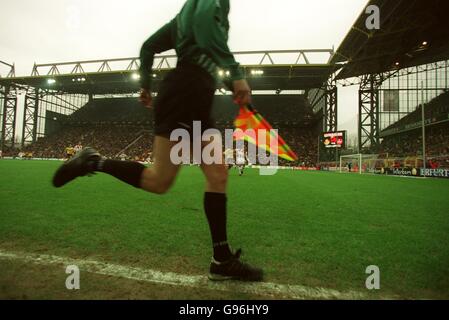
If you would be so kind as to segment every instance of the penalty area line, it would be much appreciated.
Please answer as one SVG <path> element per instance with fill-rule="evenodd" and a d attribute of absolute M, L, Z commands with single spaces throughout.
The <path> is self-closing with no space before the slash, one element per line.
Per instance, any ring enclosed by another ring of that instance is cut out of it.
<path fill-rule="evenodd" d="M 212 282 L 205 276 L 199 276 L 185 275 L 174 273 L 114 264 L 98 261 L 70 258 L 50 255 L 5 251 L 0 249 L 0 260 L 17 261 L 47 266 L 57 265 L 70 266 L 75 265 L 82 271 L 107 276 L 111 276 L 125 279 L 138 281 L 161 285 L 177 286 L 198 289 L 206 289 L 215 291 L 230 292 L 234 292 L 294 300 L 315 299 L 323 299 L 346 300 L 367 299 L 366 295 L 362 293 L 352 291 L 342 292 L 331 289 L 310 287 L 299 285 L 290 285 L 264 282 L 256 283 L 247 283 L 235 281 L 223 282 Z"/>

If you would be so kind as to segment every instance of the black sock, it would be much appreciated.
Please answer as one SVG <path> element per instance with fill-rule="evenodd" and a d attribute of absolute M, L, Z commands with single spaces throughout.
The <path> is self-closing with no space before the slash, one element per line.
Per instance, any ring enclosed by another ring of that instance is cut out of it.
<path fill-rule="evenodd" d="M 141 188 L 141 180 L 142 174 L 146 167 L 138 162 L 123 161 L 111 160 L 105 160 L 103 159 L 91 164 L 95 172 L 96 171 L 106 173 L 111 175 L 120 180 L 137 188 Z"/>
<path fill-rule="evenodd" d="M 208 221 L 213 243 L 214 259 L 219 262 L 223 262 L 228 260 L 231 258 L 232 254 L 227 241 L 226 217 L 227 219 L 226 205 L 227 199 L 225 194 L 215 193 L 205 193 L 204 204 L 205 211 Z"/>

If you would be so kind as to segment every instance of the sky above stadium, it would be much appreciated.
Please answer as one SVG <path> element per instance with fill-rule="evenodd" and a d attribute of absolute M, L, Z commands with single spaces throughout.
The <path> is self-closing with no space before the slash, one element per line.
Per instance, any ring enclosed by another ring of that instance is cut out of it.
<path fill-rule="evenodd" d="M 34 62 L 41 63 L 117 58 L 137 56 L 144 40 L 178 13 L 185 0 L 136 0 L 120 1 L 98 0 L 1 0 L 2 19 L 0 19 L 0 60 L 16 64 L 16 76 L 30 75 Z M 368 1 L 365 0 L 231 0 L 230 25 L 230 49 L 236 51 L 311 49 L 325 49 L 334 47 L 336 50 Z M 357 88 L 340 88 L 339 97 L 339 127 L 355 133 L 357 112 Z M 0 69 L 1 76 L 4 72 Z"/>

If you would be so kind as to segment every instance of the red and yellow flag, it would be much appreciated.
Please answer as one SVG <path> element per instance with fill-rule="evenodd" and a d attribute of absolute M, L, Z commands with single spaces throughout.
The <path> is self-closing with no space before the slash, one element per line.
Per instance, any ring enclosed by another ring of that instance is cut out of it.
<path fill-rule="evenodd" d="M 245 140 L 271 153 L 276 153 L 279 157 L 289 161 L 297 161 L 298 159 L 297 155 L 292 151 L 279 134 L 274 131 L 270 131 L 274 128 L 265 120 L 261 114 L 250 105 L 245 106 L 241 106 L 239 114 L 234 123 L 237 130 L 234 135 L 234 140 Z M 277 145 L 277 150 L 271 150 L 271 145 Z M 253 130 L 254 134 L 248 134 L 247 130 Z M 272 144 L 272 139 L 274 139 L 274 144 Z M 265 137 L 260 136 L 264 133 Z M 266 130 L 264 131 L 260 131 L 258 130 Z"/>

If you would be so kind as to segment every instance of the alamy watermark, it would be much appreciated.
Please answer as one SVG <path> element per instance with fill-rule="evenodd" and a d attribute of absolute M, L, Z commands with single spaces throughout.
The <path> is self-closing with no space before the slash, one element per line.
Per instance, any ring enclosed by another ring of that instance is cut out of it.
<path fill-rule="evenodd" d="M 78 266 L 74 265 L 69 265 L 71 266 L 67 266 L 65 273 L 70 275 L 66 278 L 65 286 L 66 285 L 67 290 L 80 290 L 80 271 Z"/>
<path fill-rule="evenodd" d="M 371 290 L 381 290 L 380 279 L 380 268 L 375 265 L 371 265 L 366 268 L 365 273 L 369 275 L 365 281 L 365 285 L 366 289 Z M 66 267 L 65 273 L 69 275 L 66 279 L 65 285 L 68 290 L 80 290 L 80 270 L 78 266 L 74 265 L 71 265 Z"/>
<path fill-rule="evenodd" d="M 378 266 L 372 265 L 367 267 L 365 273 L 369 275 L 367 279 L 366 280 L 365 285 L 368 290 L 380 290 L 380 269 Z"/>
<path fill-rule="evenodd" d="M 204 164 L 209 165 L 220 164 L 233 164 L 233 158 L 223 157 L 223 151 L 229 149 L 244 150 L 249 163 L 260 165 L 260 175 L 273 175 L 277 173 L 279 162 L 278 152 L 279 148 L 277 139 L 273 138 L 278 136 L 278 130 L 274 129 L 268 130 L 261 129 L 257 130 L 225 129 L 224 144 L 221 132 L 217 129 L 208 129 L 202 132 L 201 121 L 194 121 L 192 129 L 190 131 L 181 128 L 173 131 L 170 136 L 170 141 L 178 143 L 171 149 L 170 158 L 173 164 L 178 165 L 194 164 L 199 165 Z M 248 151 L 245 147 L 244 136 L 258 144 L 248 143 Z M 266 152 L 268 145 L 270 152 Z"/>
<path fill-rule="evenodd" d="M 379 30 L 380 28 L 380 8 L 376 5 L 371 5 L 366 8 L 365 13 L 370 16 L 368 16 L 365 22 L 365 25 L 368 30 Z"/>

